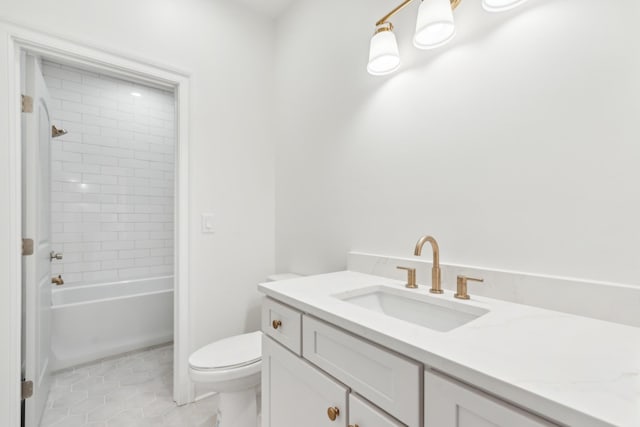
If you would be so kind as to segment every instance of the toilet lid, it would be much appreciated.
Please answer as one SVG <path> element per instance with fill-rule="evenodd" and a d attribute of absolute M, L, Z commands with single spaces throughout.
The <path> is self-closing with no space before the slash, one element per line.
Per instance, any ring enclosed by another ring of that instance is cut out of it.
<path fill-rule="evenodd" d="M 192 368 L 203 370 L 211 370 L 225 368 L 245 366 L 260 361 L 262 356 L 261 345 L 262 332 L 257 331 L 251 333 L 234 336 L 223 339 L 202 347 L 191 355 L 189 359 L 189 363 Z"/>

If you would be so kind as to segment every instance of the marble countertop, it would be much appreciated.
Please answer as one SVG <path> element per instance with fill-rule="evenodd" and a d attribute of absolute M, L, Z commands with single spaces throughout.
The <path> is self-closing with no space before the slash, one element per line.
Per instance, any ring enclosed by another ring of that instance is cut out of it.
<path fill-rule="evenodd" d="M 404 289 L 402 281 L 348 271 L 333 273 L 261 284 L 258 289 L 266 295 L 402 354 L 556 422 L 577 427 L 640 426 L 640 328 L 634 327 L 481 297 L 473 297 L 473 286 L 469 286 L 472 300 L 455 302 L 491 310 L 487 314 L 448 332 L 440 332 L 390 317 L 341 300 L 333 296 L 368 286 L 385 286 Z M 447 291 L 442 295 L 430 294 L 425 286 L 410 291 L 436 299 L 454 300 L 452 292 Z"/>

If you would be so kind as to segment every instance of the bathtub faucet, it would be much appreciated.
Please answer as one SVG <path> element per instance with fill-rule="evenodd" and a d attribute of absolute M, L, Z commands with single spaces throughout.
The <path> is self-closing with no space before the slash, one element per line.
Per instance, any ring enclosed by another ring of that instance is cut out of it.
<path fill-rule="evenodd" d="M 60 274 L 56 277 L 54 277 L 51 279 L 51 283 L 53 283 L 59 286 L 64 284 L 64 281 Z"/>

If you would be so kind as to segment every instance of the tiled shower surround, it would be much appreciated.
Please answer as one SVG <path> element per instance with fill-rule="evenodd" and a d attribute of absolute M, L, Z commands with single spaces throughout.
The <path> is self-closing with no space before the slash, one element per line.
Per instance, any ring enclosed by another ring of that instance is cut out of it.
<path fill-rule="evenodd" d="M 65 254 L 63 260 L 51 263 L 54 275 L 62 274 L 66 284 L 89 284 L 173 274 L 174 171 L 175 157 L 175 106 L 173 93 L 49 62 L 43 62 L 43 73 L 52 98 L 51 115 L 54 126 L 68 130 L 68 134 L 52 140 L 52 250 Z"/>

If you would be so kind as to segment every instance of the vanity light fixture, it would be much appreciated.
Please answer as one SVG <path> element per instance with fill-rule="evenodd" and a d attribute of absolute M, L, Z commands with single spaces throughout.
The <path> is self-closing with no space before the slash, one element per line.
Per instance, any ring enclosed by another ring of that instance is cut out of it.
<path fill-rule="evenodd" d="M 413 41 L 415 47 L 422 49 L 431 49 L 440 47 L 452 40 L 455 35 L 455 26 L 453 16 L 453 12 L 462 0 L 421 0 L 418 12 L 415 35 Z M 397 70 L 400 65 L 400 57 L 396 38 L 393 32 L 394 27 L 389 19 L 410 4 L 414 0 L 404 0 L 403 2 L 378 21 L 376 23 L 376 29 L 370 43 L 369 60 L 367 67 L 369 73 L 377 76 L 389 74 Z M 482 0 L 483 9 L 490 12 L 502 12 L 518 6 L 527 0 Z"/>

